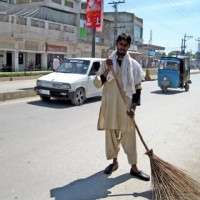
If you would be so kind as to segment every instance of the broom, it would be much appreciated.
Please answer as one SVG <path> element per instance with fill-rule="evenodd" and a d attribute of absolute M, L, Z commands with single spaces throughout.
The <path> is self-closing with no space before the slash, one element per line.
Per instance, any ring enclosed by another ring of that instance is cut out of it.
<path fill-rule="evenodd" d="M 152 199 L 155 200 L 196 200 L 200 199 L 200 183 L 195 180 L 188 174 L 182 170 L 178 168 L 163 160 L 154 154 L 152 149 L 150 150 L 147 146 L 143 138 L 134 118 L 131 118 L 135 126 L 137 132 L 141 141 L 146 149 L 146 154 L 150 157 L 151 175 Z M 122 90 L 118 80 L 112 66 L 111 68 L 112 72 L 120 93 L 123 100 L 126 106 L 127 106 L 123 91 Z M 107 57 L 109 57 L 108 52 L 107 53 Z"/>

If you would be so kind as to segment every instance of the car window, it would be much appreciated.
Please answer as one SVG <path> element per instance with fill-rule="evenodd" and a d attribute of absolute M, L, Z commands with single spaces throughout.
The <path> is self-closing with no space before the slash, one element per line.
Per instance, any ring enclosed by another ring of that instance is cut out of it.
<path fill-rule="evenodd" d="M 56 70 L 57 72 L 68 73 L 72 73 L 72 67 L 71 63 L 62 63 L 60 67 Z"/>
<path fill-rule="evenodd" d="M 100 67 L 100 62 L 94 62 L 90 71 L 90 75 L 96 75 Z"/>
<path fill-rule="evenodd" d="M 66 59 L 64 63 L 62 63 L 62 65 L 55 71 L 58 72 L 65 73 L 82 74 L 86 74 L 90 63 L 91 62 L 86 60 L 82 60 L 76 59 L 78 60 L 72 59 Z"/>

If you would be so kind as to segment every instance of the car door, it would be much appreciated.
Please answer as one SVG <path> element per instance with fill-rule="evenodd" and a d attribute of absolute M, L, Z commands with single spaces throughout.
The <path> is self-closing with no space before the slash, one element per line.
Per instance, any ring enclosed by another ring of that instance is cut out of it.
<path fill-rule="evenodd" d="M 94 82 L 94 80 L 97 74 L 99 68 L 101 64 L 101 61 L 94 61 L 92 64 L 92 66 L 88 74 L 88 97 L 98 96 L 101 95 L 102 91 L 102 88 L 96 88 L 93 82 Z"/>

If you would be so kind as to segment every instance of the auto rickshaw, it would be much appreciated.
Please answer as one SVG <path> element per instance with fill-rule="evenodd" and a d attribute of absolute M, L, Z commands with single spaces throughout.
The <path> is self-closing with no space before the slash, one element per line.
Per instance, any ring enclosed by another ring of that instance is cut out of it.
<path fill-rule="evenodd" d="M 161 57 L 158 68 L 158 85 L 161 89 L 163 93 L 166 93 L 168 88 L 178 88 L 185 89 L 185 91 L 188 91 L 189 89 L 189 84 L 191 83 L 190 76 L 190 68 L 189 57 L 185 56 L 178 56 L 176 57 Z"/>

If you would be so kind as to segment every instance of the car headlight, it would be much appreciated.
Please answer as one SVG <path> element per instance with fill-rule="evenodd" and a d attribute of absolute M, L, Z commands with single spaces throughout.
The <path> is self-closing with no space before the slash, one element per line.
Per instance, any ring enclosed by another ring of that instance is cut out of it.
<path fill-rule="evenodd" d="M 163 77 L 163 80 L 166 81 L 169 79 L 167 77 Z"/>
<path fill-rule="evenodd" d="M 41 80 L 37 80 L 36 84 L 38 85 L 36 86 L 42 86 L 42 81 Z"/>
<path fill-rule="evenodd" d="M 71 85 L 67 83 L 62 83 L 62 84 L 61 88 L 64 89 L 71 89 Z"/>

